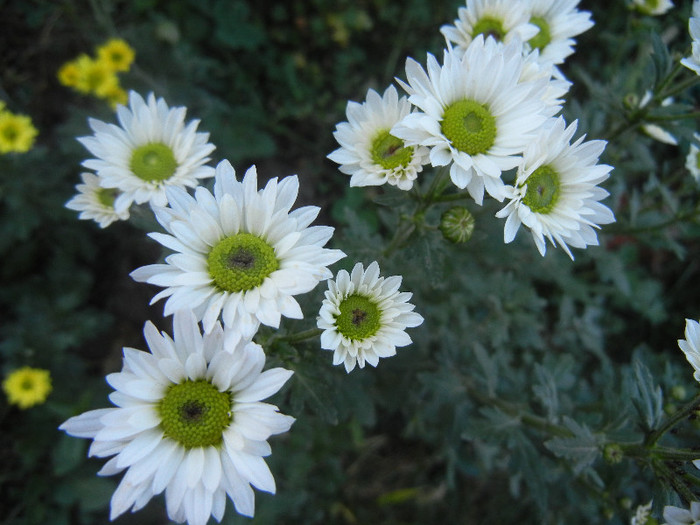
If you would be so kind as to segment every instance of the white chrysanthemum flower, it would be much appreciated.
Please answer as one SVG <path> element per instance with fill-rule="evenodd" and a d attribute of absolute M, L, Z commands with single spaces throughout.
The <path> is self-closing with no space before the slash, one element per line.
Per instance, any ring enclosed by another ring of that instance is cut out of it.
<path fill-rule="evenodd" d="M 339 271 L 335 281 L 330 280 L 317 320 L 317 326 L 324 331 L 321 335 L 321 348 L 334 351 L 333 362 L 334 366 L 343 363 L 348 374 L 357 365 L 362 369 L 366 363 L 376 367 L 380 358 L 396 355 L 396 347 L 401 347 L 411 344 L 412 340 L 405 331 L 406 328 L 419 326 L 423 321 L 423 317 L 412 310 L 416 307 L 407 301 L 412 297 L 411 293 L 398 291 L 402 280 L 401 276 L 380 277 L 380 270 L 377 262 L 372 262 L 365 271 L 361 263 L 357 263 L 350 274 L 344 270 Z"/>
<path fill-rule="evenodd" d="M 529 22 L 539 28 L 539 32 L 527 42 L 529 48 L 539 50 L 539 57 L 542 62 L 555 65 L 563 63 L 574 51 L 575 42 L 574 37 L 590 29 L 594 24 L 590 17 L 590 12 L 577 10 L 579 0 L 531 0 Z"/>
<path fill-rule="evenodd" d="M 166 316 L 184 308 L 192 308 L 208 333 L 220 315 L 226 327 L 236 327 L 232 334 L 240 333 L 245 337 L 252 337 L 261 323 L 273 327 L 279 326 L 281 316 L 297 319 L 303 318 L 301 308 L 293 296 L 310 291 L 322 280 L 332 277 L 332 272 L 326 267 L 346 255 L 342 251 L 323 248 L 333 234 L 333 228 L 326 226 L 309 226 L 321 209 L 310 205 L 290 212 L 298 193 L 299 182 L 297 176 L 271 179 L 263 190 L 258 190 L 256 169 L 251 166 L 240 183 L 228 161 L 222 161 L 217 167 L 213 196 L 206 188 L 198 187 L 193 197 L 181 188 L 168 188 L 169 207 L 153 207 L 157 219 L 169 234 L 151 233 L 151 237 L 177 253 L 168 256 L 163 264 L 144 266 L 130 273 L 135 280 L 165 287 L 151 302 L 168 297 L 164 310 Z"/>
<path fill-rule="evenodd" d="M 666 522 L 664 525 L 700 525 L 700 502 L 690 502 L 690 510 L 672 506 L 665 506 L 663 512 L 663 517 Z"/>
<path fill-rule="evenodd" d="M 498 42 L 508 43 L 513 40 L 518 40 L 521 48 L 522 44 L 535 36 L 538 31 L 538 27 L 529 23 L 530 15 L 528 2 L 515 2 L 511 0 L 466 0 L 466 6 L 458 8 L 458 17 L 455 21 L 453 26 L 445 25 L 440 30 L 446 40 L 454 45 L 461 55 L 480 34 L 485 38 L 491 37 Z"/>
<path fill-rule="evenodd" d="M 688 154 L 686 158 L 686 162 L 685 166 L 690 172 L 696 181 L 700 183 L 700 149 L 695 144 L 691 143 Z M 700 134 L 694 133 L 694 138 L 700 142 Z"/>
<path fill-rule="evenodd" d="M 477 203 L 482 204 L 484 190 L 500 201 L 506 196 L 505 186 L 501 178 L 501 173 L 517 166 L 522 152 L 551 112 L 545 103 L 548 80 L 546 76 L 532 81 L 520 81 L 523 70 L 523 57 L 520 43 L 516 40 L 506 46 L 479 36 L 472 43 L 463 56 L 459 56 L 451 49 L 444 50 L 444 63 L 441 67 L 435 57 L 428 54 L 427 72 L 415 61 L 409 58 L 406 64 L 407 83 L 400 82 L 409 95 L 409 101 L 421 110 L 408 115 L 392 129 L 392 134 L 406 141 L 407 145 L 425 146 L 430 148 L 430 161 L 433 166 L 450 166 L 450 178 L 458 188 L 466 188 Z"/>
<path fill-rule="evenodd" d="M 159 333 L 152 323 L 146 322 L 144 334 L 151 353 L 124 347 L 124 365 L 121 372 L 108 375 L 107 382 L 116 390 L 108 397 L 116 407 L 89 411 L 69 419 L 59 427 L 71 436 L 94 439 L 88 455 L 100 457 L 113 456 L 97 474 L 105 476 L 126 471 L 112 498 L 110 519 L 114 519 L 131 508 L 132 512 L 142 509 L 152 497 L 164 491 L 168 515 L 172 520 L 193 525 L 205 525 L 210 516 L 221 522 L 228 494 L 239 514 L 254 516 L 254 494 L 251 485 L 263 491 L 275 493 L 274 479 L 263 458 L 270 454 L 268 437 L 288 431 L 295 418 L 279 413 L 276 406 L 261 402 L 279 390 L 293 372 L 277 367 L 263 372 L 265 356 L 261 346 L 245 340 L 234 346 L 225 346 L 223 331 L 218 323 L 209 335 L 201 335 L 195 316 L 183 311 L 174 315 L 174 337 Z"/>
<path fill-rule="evenodd" d="M 76 186 L 78 193 L 65 204 L 66 208 L 81 212 L 77 218 L 84 220 L 92 219 L 96 221 L 101 228 L 105 228 L 115 221 L 120 220 L 126 220 L 130 217 L 128 208 L 117 213 L 114 204 L 119 193 L 118 190 L 100 187 L 100 178 L 92 173 L 84 172 L 81 176 L 83 183 Z"/>
<path fill-rule="evenodd" d="M 376 91 L 369 89 L 364 103 L 348 102 L 346 113 L 348 120 L 337 125 L 334 137 L 341 147 L 329 154 L 327 158 L 341 165 L 338 170 L 351 176 L 350 186 L 374 186 L 388 183 L 402 190 L 410 190 L 417 176 L 428 161 L 428 149 L 420 146 L 405 146 L 403 141 L 390 133 L 391 128 L 405 116 L 411 113 L 411 106 L 406 97 L 399 98 L 395 86 L 390 86 L 381 97 Z"/>
<path fill-rule="evenodd" d="M 185 126 L 186 107 L 169 108 L 165 101 L 150 94 L 147 101 L 132 90 L 129 95 L 129 108 L 119 105 L 116 110 L 120 126 L 109 124 L 96 119 L 89 119 L 89 125 L 96 134 L 78 139 L 96 158 L 83 161 L 84 166 L 98 173 L 102 187 L 118 189 L 121 193 L 115 201 L 115 209 L 120 212 L 128 208 L 133 201 L 139 204 L 149 201 L 153 204 L 163 206 L 167 204 L 165 187 L 196 187 L 199 183 L 199 179 L 212 177 L 215 169 L 204 164 L 210 160 L 208 156 L 216 147 L 207 142 L 210 134 L 196 131 L 199 121 L 195 119 Z"/>
<path fill-rule="evenodd" d="M 614 222 L 615 218 L 611 210 L 599 202 L 609 194 L 597 185 L 607 179 L 612 167 L 596 163 L 606 144 L 603 140 L 584 141 L 584 135 L 571 145 L 570 141 L 576 131 L 577 121 L 567 127 L 562 117 L 550 120 L 524 154 L 522 163 L 519 167 L 516 182 L 510 202 L 495 215 L 500 218 L 506 217 L 504 239 L 507 244 L 514 239 L 521 223 L 529 228 L 539 252 L 544 256 L 546 249 L 546 238 L 554 245 L 559 243 L 569 256 L 574 259 L 567 245 L 579 248 L 598 244 L 595 228 L 602 224 Z"/>
<path fill-rule="evenodd" d="M 681 64 L 700 75 L 700 0 L 694 0 L 692 10 L 692 15 L 689 19 L 689 32 L 692 39 L 691 52 L 691 56 L 681 59 Z"/>
<path fill-rule="evenodd" d="M 656 16 L 664 14 L 675 6 L 671 0 L 632 0 L 632 7 L 644 15 Z"/>
<path fill-rule="evenodd" d="M 677 139 L 670 133 L 656 124 L 648 123 L 641 126 L 645 134 L 654 139 L 660 142 L 671 145 L 678 145 Z M 650 90 L 647 90 L 639 103 L 639 107 L 643 108 L 651 101 L 653 94 Z M 673 97 L 668 97 L 661 102 L 661 106 L 667 106 L 673 103 Z"/>
<path fill-rule="evenodd" d="M 687 360 L 695 370 L 694 375 L 696 381 L 700 382 L 700 322 L 686 318 L 685 339 L 678 340 L 679 347 L 684 353 Z"/>
<path fill-rule="evenodd" d="M 540 60 L 539 55 L 539 50 L 536 49 L 528 53 L 525 53 L 523 57 L 523 68 L 519 80 L 521 82 L 534 82 L 543 79 L 547 81 L 546 88 L 542 96 L 544 102 L 546 107 L 545 115 L 548 117 L 556 116 L 560 111 L 564 102 L 564 98 L 572 85 L 554 65 Z"/>

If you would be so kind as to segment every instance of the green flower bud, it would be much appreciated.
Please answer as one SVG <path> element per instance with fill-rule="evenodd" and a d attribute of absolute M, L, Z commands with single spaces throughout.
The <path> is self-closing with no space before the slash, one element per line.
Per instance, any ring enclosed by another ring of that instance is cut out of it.
<path fill-rule="evenodd" d="M 603 450 L 603 456 L 606 461 L 611 464 L 617 464 L 621 462 L 624 456 L 624 454 L 621 448 L 618 444 L 614 443 L 606 444 Z"/>
<path fill-rule="evenodd" d="M 463 243 L 468 241 L 471 237 L 474 229 L 475 221 L 473 216 L 467 208 L 457 206 L 449 209 L 442 214 L 440 222 L 440 229 L 444 237 L 448 240 L 454 243 Z"/>

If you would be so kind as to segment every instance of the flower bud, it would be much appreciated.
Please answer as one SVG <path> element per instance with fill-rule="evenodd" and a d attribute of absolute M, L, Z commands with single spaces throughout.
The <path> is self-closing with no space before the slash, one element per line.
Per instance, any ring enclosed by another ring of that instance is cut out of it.
<path fill-rule="evenodd" d="M 475 221 L 473 216 L 467 208 L 456 206 L 447 210 L 442 214 L 440 222 L 440 230 L 445 238 L 454 243 L 463 243 L 468 241 L 471 237 L 474 229 Z"/>

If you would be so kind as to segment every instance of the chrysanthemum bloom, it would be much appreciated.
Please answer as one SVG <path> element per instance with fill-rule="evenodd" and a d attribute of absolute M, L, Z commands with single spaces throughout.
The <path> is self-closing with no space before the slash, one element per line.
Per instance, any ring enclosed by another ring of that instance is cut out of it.
<path fill-rule="evenodd" d="M 686 167 L 697 182 L 700 182 L 700 149 L 694 144 L 690 144 L 689 152 L 686 158 Z M 694 138 L 700 142 L 700 134 L 694 133 Z"/>
<path fill-rule="evenodd" d="M 404 141 L 392 135 L 390 131 L 394 125 L 411 112 L 411 106 L 406 97 L 399 98 L 395 86 L 390 86 L 381 97 L 376 91 L 369 89 L 365 103 L 348 102 L 346 113 L 348 121 L 337 124 L 334 136 L 341 147 L 329 154 L 328 158 L 340 165 L 339 170 L 346 174 L 351 175 L 350 186 L 374 186 L 388 183 L 404 190 L 410 190 L 415 180 L 427 162 L 428 149 L 421 146 L 405 146 Z"/>
<path fill-rule="evenodd" d="M 65 86 L 70 87 L 77 87 L 80 77 L 80 70 L 78 66 L 76 61 L 69 61 L 61 66 L 57 73 L 57 77 L 60 83 Z"/>
<path fill-rule="evenodd" d="M 507 43 L 514 39 L 518 40 L 520 44 L 526 42 L 537 34 L 538 30 L 537 26 L 529 22 L 530 16 L 528 2 L 515 2 L 511 0 L 466 0 L 466 6 L 458 8 L 458 19 L 454 21 L 454 26 L 444 25 L 440 30 L 444 37 L 458 49 L 458 53 L 465 51 L 480 34 L 485 38 L 491 37 L 498 42 Z"/>
<path fill-rule="evenodd" d="M 130 217 L 128 208 L 118 213 L 114 207 L 115 200 L 118 194 L 117 190 L 101 187 L 99 183 L 99 177 L 91 173 L 83 172 L 81 176 L 83 183 L 76 186 L 78 193 L 65 204 L 66 208 L 81 212 L 77 218 L 84 220 L 94 219 L 101 228 L 105 228 L 115 221 L 120 220 L 126 220 Z"/>
<path fill-rule="evenodd" d="M 151 237 L 176 252 L 165 259 L 165 264 L 154 264 L 137 269 L 130 274 L 135 280 L 167 287 L 154 297 L 152 302 L 168 296 L 164 311 L 166 316 L 184 308 L 192 308 L 208 333 L 221 315 L 225 326 L 237 328 L 232 333 L 252 337 L 261 323 L 278 328 L 282 316 L 297 319 L 302 318 L 301 308 L 293 296 L 310 291 L 321 281 L 333 276 L 327 266 L 345 256 L 342 251 L 323 248 L 333 234 L 333 228 L 325 226 L 309 226 L 321 209 L 310 205 L 290 212 L 298 193 L 298 177 L 272 178 L 263 189 L 258 191 L 256 168 L 251 166 L 240 183 L 227 160 L 217 165 L 214 195 L 202 187 L 197 188 L 194 198 L 180 188 L 169 188 L 168 193 L 170 207 L 153 207 L 158 220 L 169 234 L 151 233 Z"/>
<path fill-rule="evenodd" d="M 58 428 L 73 436 L 93 439 L 88 455 L 100 457 L 113 456 L 97 474 L 107 476 L 127 470 L 112 498 L 110 519 L 114 519 L 129 509 L 136 511 L 144 507 L 152 497 L 164 491 L 167 511 L 172 520 L 197 525 L 204 525 L 212 515 L 219 522 L 223 516 L 228 494 L 238 513 L 249 516 L 254 515 L 254 493 L 250 485 L 270 493 L 275 493 L 275 481 L 263 458 L 271 453 L 267 438 L 288 431 L 295 418 L 279 413 L 276 406 L 261 402 L 279 390 L 293 372 L 277 367 L 263 372 L 265 357 L 262 348 L 255 343 L 244 341 L 235 346 L 225 346 L 223 332 L 219 324 L 207 335 L 202 336 L 195 318 L 190 312 L 178 312 L 174 318 L 174 337 L 159 333 L 152 323 L 146 322 L 144 334 L 151 353 L 124 347 L 124 365 L 121 372 L 108 375 L 107 382 L 116 390 L 108 397 L 116 407 L 89 411 L 69 419 Z"/>
<path fill-rule="evenodd" d="M 433 166 L 450 166 L 450 178 L 458 188 L 466 188 L 477 203 L 482 204 L 484 189 L 494 198 L 502 200 L 506 195 L 501 173 L 517 166 L 522 152 L 550 113 L 544 102 L 548 81 L 545 77 L 530 81 L 520 81 L 523 70 L 522 47 L 518 41 L 502 46 L 491 39 L 484 40 L 480 34 L 471 44 L 464 55 L 460 57 L 452 49 L 444 50 L 444 63 L 441 67 L 435 57 L 428 54 L 427 72 L 415 61 L 409 58 L 406 64 L 407 83 L 400 82 L 409 95 L 409 101 L 422 111 L 408 114 L 391 130 L 392 134 L 404 140 L 409 146 L 425 146 L 430 148 L 429 158 Z"/>
<path fill-rule="evenodd" d="M 684 353 L 687 360 L 695 370 L 694 375 L 696 381 L 700 382 L 700 324 L 696 320 L 686 319 L 685 335 L 685 339 L 678 340 L 679 347 Z"/>
<path fill-rule="evenodd" d="M 700 0 L 694 0 L 692 10 L 692 15 L 689 19 L 689 32 L 692 39 L 691 56 L 681 59 L 681 64 L 700 75 Z"/>
<path fill-rule="evenodd" d="M 539 50 L 539 57 L 542 62 L 556 65 L 561 64 L 574 52 L 575 41 L 574 37 L 590 29 L 594 24 L 590 17 L 590 12 L 577 10 L 579 0 L 531 0 L 529 22 L 539 28 L 539 32 L 527 42 L 530 48 Z"/>
<path fill-rule="evenodd" d="M 78 72 L 78 77 L 74 87 L 80 92 L 86 94 L 93 94 L 101 97 L 119 84 L 118 78 L 110 65 L 83 54 L 77 58 L 75 62 Z"/>
<path fill-rule="evenodd" d="M 52 389 L 50 374 L 48 370 L 26 367 L 22 367 L 11 372 L 2 383 L 2 387 L 8 398 L 9 403 L 17 405 L 22 409 L 26 409 L 38 404 L 44 403 Z"/>
<path fill-rule="evenodd" d="M 186 107 L 169 108 L 165 101 L 150 94 L 147 101 L 132 90 L 129 95 L 130 107 L 120 106 L 116 109 L 120 126 L 108 124 L 96 119 L 89 119 L 89 125 L 96 134 L 78 139 L 96 158 L 83 161 L 84 166 L 97 172 L 103 187 L 114 188 L 121 192 L 115 203 L 115 208 L 119 213 L 128 208 L 133 201 L 139 204 L 149 201 L 154 205 L 165 206 L 167 202 L 165 187 L 196 187 L 201 179 L 214 176 L 214 168 L 205 164 L 210 160 L 208 156 L 216 147 L 208 142 L 209 134 L 205 132 L 196 132 L 200 120 L 194 120 L 185 125 Z"/>
<path fill-rule="evenodd" d="M 675 6 L 671 0 L 633 0 L 632 5 L 636 10 L 644 14 L 652 16 L 656 16 L 664 14 Z"/>
<path fill-rule="evenodd" d="M 316 325 L 324 331 L 321 335 L 321 348 L 334 352 L 333 364 L 338 365 L 343 363 L 348 374 L 357 365 L 362 369 L 366 363 L 376 367 L 380 358 L 396 355 L 396 347 L 401 347 L 411 344 L 412 340 L 405 331 L 406 328 L 419 326 L 423 321 L 423 317 L 414 311 L 415 306 L 407 301 L 412 297 L 411 293 L 398 291 L 402 280 L 401 276 L 380 277 L 380 270 L 377 262 L 372 262 L 365 271 L 361 263 L 357 263 L 350 274 L 344 270 L 339 271 L 335 281 L 329 280 L 329 289 L 325 293 L 325 298 L 320 309 Z"/>
<path fill-rule="evenodd" d="M 544 256 L 547 238 L 555 247 L 558 242 L 569 256 L 574 259 L 567 245 L 580 248 L 598 244 L 595 228 L 615 221 L 611 210 L 599 202 L 609 194 L 597 185 L 607 179 L 612 167 L 596 164 L 607 143 L 600 140 L 584 142 L 584 135 L 572 144 L 570 142 L 577 128 L 577 120 L 567 127 L 562 117 L 560 117 L 549 121 L 525 152 L 520 166 L 510 202 L 495 215 L 501 218 L 507 218 L 503 238 L 507 244 L 514 239 L 521 223 L 529 228 L 539 252 Z"/>
<path fill-rule="evenodd" d="M 97 48 L 97 54 L 98 60 L 108 65 L 114 71 L 124 72 L 129 70 L 134 59 L 135 54 L 134 51 L 124 39 L 111 39 Z"/>
<path fill-rule="evenodd" d="M 4 154 L 12 152 L 25 153 L 31 149 L 38 131 L 33 125 L 29 116 L 14 114 L 8 111 L 0 111 L 0 154 Z"/>
<path fill-rule="evenodd" d="M 127 104 L 128 100 L 128 93 L 118 84 L 112 87 L 114 88 L 104 92 L 101 97 L 108 102 L 111 108 L 116 110 L 119 105 L 123 105 Z"/>
<path fill-rule="evenodd" d="M 672 506 L 665 506 L 663 512 L 663 517 L 666 522 L 665 525 L 700 525 L 700 502 L 690 502 L 690 510 Z"/>

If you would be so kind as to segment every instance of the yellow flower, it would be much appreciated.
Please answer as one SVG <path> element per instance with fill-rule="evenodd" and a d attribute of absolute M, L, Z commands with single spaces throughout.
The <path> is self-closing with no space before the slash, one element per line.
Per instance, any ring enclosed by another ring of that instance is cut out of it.
<path fill-rule="evenodd" d="M 117 104 L 126 105 L 128 101 L 128 94 L 119 84 L 115 84 L 109 91 L 105 91 L 100 97 L 103 98 L 109 103 L 112 109 L 116 109 Z"/>
<path fill-rule="evenodd" d="M 76 62 L 79 72 L 79 76 L 78 81 L 75 86 L 77 90 L 83 93 L 91 93 L 101 97 L 113 90 L 118 81 L 116 74 L 110 65 L 99 60 L 95 60 L 84 54 L 77 58 Z"/>
<path fill-rule="evenodd" d="M 0 154 L 15 152 L 23 153 L 28 151 L 32 147 L 35 138 L 38 132 L 32 124 L 31 120 L 28 116 L 22 115 L 16 115 L 7 111 L 2 111 L 0 114 Z"/>
<path fill-rule="evenodd" d="M 128 71 L 134 59 L 135 54 L 133 49 L 129 46 L 127 42 L 121 39 L 111 39 L 97 49 L 98 60 L 108 65 L 114 71 Z"/>
<path fill-rule="evenodd" d="M 44 402 L 52 389 L 50 374 L 48 370 L 39 369 L 28 367 L 22 367 L 10 373 L 4 381 L 2 385 L 10 403 L 18 405 L 22 409 L 26 409 L 30 407 Z"/>
<path fill-rule="evenodd" d="M 80 77 L 80 70 L 76 62 L 77 61 L 69 61 L 62 65 L 57 74 L 57 78 L 62 85 L 70 87 L 74 87 L 78 84 Z"/>

